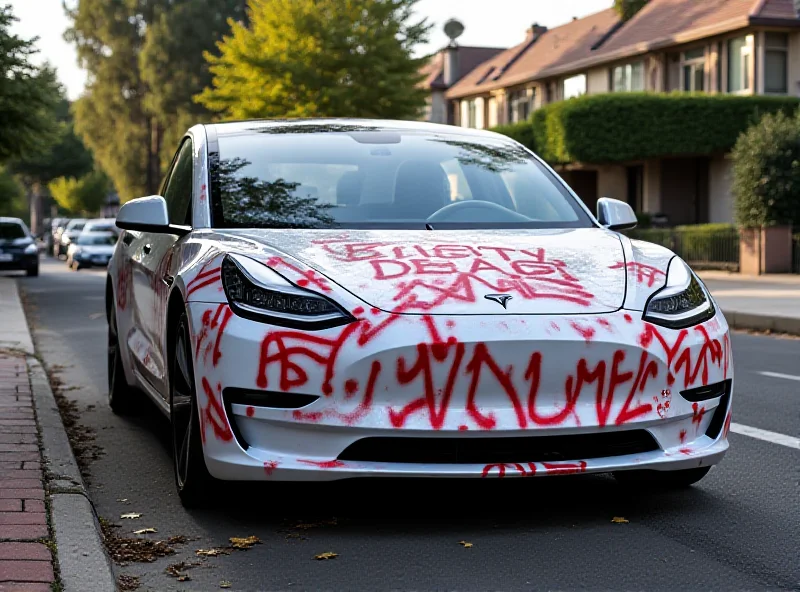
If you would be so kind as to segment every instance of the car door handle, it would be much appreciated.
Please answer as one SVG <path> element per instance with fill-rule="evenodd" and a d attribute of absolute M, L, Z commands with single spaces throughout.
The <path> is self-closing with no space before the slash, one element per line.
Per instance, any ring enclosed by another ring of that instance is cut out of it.
<path fill-rule="evenodd" d="M 143 246 L 143 253 L 146 255 L 150 254 L 152 248 L 151 244 L 148 243 Z"/>

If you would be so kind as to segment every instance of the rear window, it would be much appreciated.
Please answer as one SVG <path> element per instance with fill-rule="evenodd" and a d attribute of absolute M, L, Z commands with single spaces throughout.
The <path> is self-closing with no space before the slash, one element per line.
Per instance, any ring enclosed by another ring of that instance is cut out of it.
<path fill-rule="evenodd" d="M 83 230 L 84 226 L 86 225 L 86 221 L 79 221 L 73 220 L 68 223 L 65 230 L 74 231 L 79 231 Z"/>
<path fill-rule="evenodd" d="M 594 223 L 566 187 L 548 169 L 521 147 L 505 139 L 412 131 L 383 131 L 355 126 L 294 126 L 260 128 L 241 134 L 218 134 L 219 158 L 212 166 L 212 201 L 215 227 L 300 228 L 561 228 L 592 227 Z"/>
<path fill-rule="evenodd" d="M 0 239 L 5 240 L 13 240 L 28 237 L 23 226 L 18 223 L 12 222 L 0 222 Z"/>

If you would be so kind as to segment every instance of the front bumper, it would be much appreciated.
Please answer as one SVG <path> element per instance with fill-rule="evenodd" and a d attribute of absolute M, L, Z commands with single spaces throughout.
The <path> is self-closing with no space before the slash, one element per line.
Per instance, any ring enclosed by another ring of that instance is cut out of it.
<path fill-rule="evenodd" d="M 640 469 L 677 470 L 716 464 L 726 452 L 733 375 L 728 327 L 721 314 L 701 325 L 677 332 L 640 321 L 640 313 L 625 310 L 609 315 L 436 317 L 355 310 L 359 322 L 343 327 L 305 333 L 266 325 L 236 317 L 226 305 L 194 302 L 188 306 L 195 351 L 195 371 L 206 462 L 213 476 L 228 480 L 331 480 L 363 476 L 432 477 L 534 476 Z M 651 436 L 654 446 L 629 453 L 598 456 L 590 445 L 583 454 L 568 457 L 555 450 L 543 456 L 483 458 L 478 462 L 430 462 L 422 451 L 417 462 L 411 453 L 400 462 L 374 452 L 352 459 L 352 445 L 366 438 L 424 438 L 435 447 L 437 439 L 481 440 L 494 447 L 498 438 L 565 436 L 600 438 L 613 433 Z M 726 383 L 725 394 L 692 402 L 680 392 Z"/>
<path fill-rule="evenodd" d="M 15 253 L 9 253 L 5 252 L 4 254 L 3 260 L 0 260 L 0 270 L 4 271 L 15 270 L 26 270 L 36 268 L 39 262 L 39 257 L 38 253 L 33 254 Z M 9 256 L 11 260 L 6 260 Z"/>

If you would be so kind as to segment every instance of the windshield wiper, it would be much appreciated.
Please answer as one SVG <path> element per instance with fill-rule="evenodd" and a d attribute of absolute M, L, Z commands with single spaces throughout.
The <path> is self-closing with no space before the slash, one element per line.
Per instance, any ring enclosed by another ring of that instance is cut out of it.
<path fill-rule="evenodd" d="M 429 231 L 433 231 L 435 230 L 433 226 L 429 223 L 426 223 L 425 228 Z"/>

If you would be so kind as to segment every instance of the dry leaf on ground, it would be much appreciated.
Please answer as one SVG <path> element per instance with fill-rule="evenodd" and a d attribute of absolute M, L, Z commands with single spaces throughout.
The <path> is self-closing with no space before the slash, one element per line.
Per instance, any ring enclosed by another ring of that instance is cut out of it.
<path fill-rule="evenodd" d="M 140 513 L 130 512 L 132 513 L 126 513 L 121 515 L 120 518 L 123 519 L 137 519 L 139 518 L 143 515 Z"/>
<path fill-rule="evenodd" d="M 623 517 L 613 517 L 611 521 L 613 523 L 621 524 L 625 524 L 629 523 L 629 520 L 628 520 Z"/>
<path fill-rule="evenodd" d="M 231 588 L 232 586 L 231 582 L 225 581 L 221 581 L 220 584 L 220 588 Z"/>
<path fill-rule="evenodd" d="M 157 532 L 156 528 L 148 527 L 149 528 L 145 528 L 133 531 L 133 534 L 137 534 L 138 535 L 155 533 Z"/>
<path fill-rule="evenodd" d="M 230 541 L 231 545 L 234 549 L 241 549 L 245 550 L 250 548 L 256 544 L 261 544 L 260 539 L 255 535 L 247 537 L 230 537 Z"/>
<path fill-rule="evenodd" d="M 319 560 L 325 560 L 332 559 L 338 557 L 338 554 L 333 552 L 324 552 L 317 555 L 315 555 L 314 559 Z"/>
<path fill-rule="evenodd" d="M 211 557 L 215 557 L 221 555 L 230 555 L 229 551 L 221 548 L 213 548 L 209 549 L 199 549 L 194 553 L 198 556 Z"/>
<path fill-rule="evenodd" d="M 462 540 L 463 541 L 459 541 L 459 544 L 463 546 L 465 548 L 469 548 L 473 547 L 473 543 L 472 543 Z"/>

